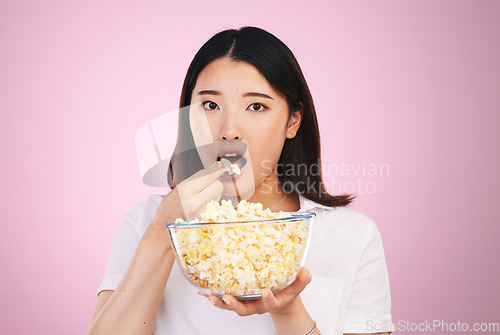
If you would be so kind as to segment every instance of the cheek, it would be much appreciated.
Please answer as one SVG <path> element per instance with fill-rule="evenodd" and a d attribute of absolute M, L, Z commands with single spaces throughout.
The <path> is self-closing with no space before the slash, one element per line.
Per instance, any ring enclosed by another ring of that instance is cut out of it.
<path fill-rule="evenodd" d="M 254 140 L 258 140 L 263 147 L 264 151 L 268 151 L 272 148 L 274 148 L 280 143 L 281 143 L 285 136 L 283 130 L 279 127 L 271 125 L 261 125 L 254 135 Z"/>
<path fill-rule="evenodd" d="M 253 129 L 250 140 L 251 155 L 254 164 L 258 164 L 264 161 L 272 161 L 277 163 L 281 153 L 286 136 L 286 125 L 280 122 L 261 122 Z"/>
<path fill-rule="evenodd" d="M 205 113 L 199 110 L 195 104 L 189 112 L 189 121 L 193 138 L 195 142 L 196 146 L 200 146 L 208 144 L 212 141 L 211 128 Z"/>
<path fill-rule="evenodd" d="M 193 108 L 191 111 L 189 116 L 191 131 L 196 149 L 202 162 L 204 167 L 208 167 L 210 165 L 216 160 L 217 156 L 216 147 L 215 149 L 212 128 L 207 119 L 204 113 L 197 111 Z M 179 131 L 183 131 L 182 129 Z"/>

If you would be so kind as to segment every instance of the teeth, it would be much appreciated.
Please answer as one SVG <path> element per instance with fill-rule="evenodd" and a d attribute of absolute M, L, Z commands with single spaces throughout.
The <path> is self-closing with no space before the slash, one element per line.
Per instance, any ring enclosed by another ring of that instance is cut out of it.
<path fill-rule="evenodd" d="M 231 157 L 235 157 L 239 154 L 233 153 L 228 153 L 223 156 Z"/>

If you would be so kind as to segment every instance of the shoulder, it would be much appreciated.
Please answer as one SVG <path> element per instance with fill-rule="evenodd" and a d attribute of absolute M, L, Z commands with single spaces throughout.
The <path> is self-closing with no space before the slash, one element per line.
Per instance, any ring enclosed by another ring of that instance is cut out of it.
<path fill-rule="evenodd" d="M 154 194 L 149 196 L 147 196 L 149 197 L 142 202 L 134 206 L 128 213 L 132 215 L 135 215 L 153 210 L 156 212 L 157 209 L 159 205 L 165 196 L 165 195 Z"/>
<path fill-rule="evenodd" d="M 149 224 L 154 217 L 159 206 L 165 195 L 154 194 L 150 196 L 142 202 L 137 204 L 131 209 L 127 213 L 125 217 L 124 224 L 133 227 L 137 234 L 138 235 L 142 235 Z"/>
<path fill-rule="evenodd" d="M 312 201 L 301 196 L 301 211 L 314 212 L 316 215 L 314 222 L 315 226 L 324 233 L 332 231 L 336 231 L 337 234 L 341 233 L 345 236 L 346 234 L 355 236 L 364 235 L 368 233 L 372 233 L 376 228 L 374 221 L 365 215 L 351 208 L 345 207 L 329 207 Z"/>

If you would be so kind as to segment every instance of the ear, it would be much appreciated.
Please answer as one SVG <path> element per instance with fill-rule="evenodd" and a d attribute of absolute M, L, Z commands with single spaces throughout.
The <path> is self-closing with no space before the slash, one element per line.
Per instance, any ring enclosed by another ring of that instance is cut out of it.
<path fill-rule="evenodd" d="M 300 109 L 297 111 L 292 113 L 289 118 L 287 127 L 286 138 L 290 139 L 295 137 L 300 126 L 302 118 L 303 112 L 303 106 L 301 101 L 300 103 Z"/>

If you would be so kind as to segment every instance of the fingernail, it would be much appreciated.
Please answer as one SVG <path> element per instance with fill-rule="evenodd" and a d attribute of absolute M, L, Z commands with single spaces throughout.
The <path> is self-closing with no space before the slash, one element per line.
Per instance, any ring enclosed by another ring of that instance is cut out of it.
<path fill-rule="evenodd" d="M 311 274 L 309 270 L 305 268 L 304 267 L 303 272 L 308 275 L 306 276 L 305 281 L 306 282 L 308 282 L 311 277 Z M 304 278 L 304 274 L 301 274 L 301 277 Z"/>
<path fill-rule="evenodd" d="M 261 292 L 261 294 L 263 298 L 267 298 L 269 295 L 268 291 L 266 290 L 268 289 L 263 289 Z"/>
<path fill-rule="evenodd" d="M 227 305 L 231 305 L 231 300 L 229 298 L 225 297 L 222 298 L 223 300 Z"/>

